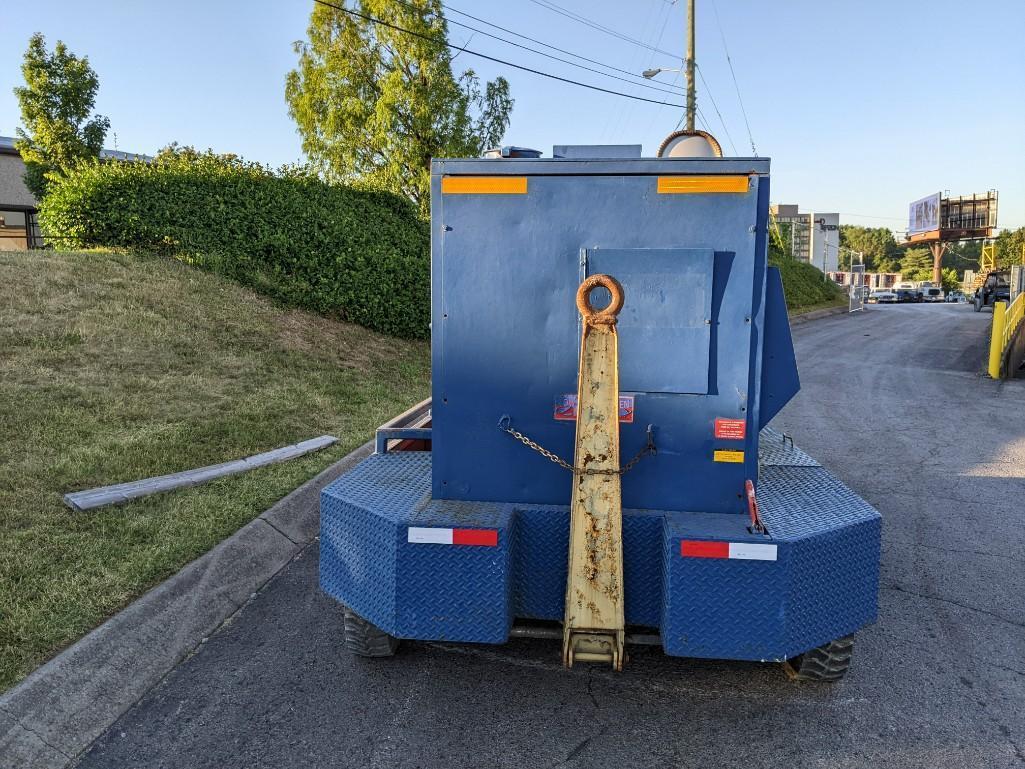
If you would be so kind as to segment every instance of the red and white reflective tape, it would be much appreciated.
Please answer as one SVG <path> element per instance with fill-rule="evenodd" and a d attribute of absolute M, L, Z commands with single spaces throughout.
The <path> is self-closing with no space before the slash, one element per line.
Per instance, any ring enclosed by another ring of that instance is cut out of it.
<path fill-rule="evenodd" d="M 697 558 L 757 560 L 777 561 L 777 544 L 742 543 L 709 541 L 681 540 L 681 556 Z"/>
<path fill-rule="evenodd" d="M 430 528 L 408 527 L 407 543 L 418 544 L 438 544 L 447 545 L 496 547 L 498 543 L 498 531 L 485 529 L 437 528 Z"/>

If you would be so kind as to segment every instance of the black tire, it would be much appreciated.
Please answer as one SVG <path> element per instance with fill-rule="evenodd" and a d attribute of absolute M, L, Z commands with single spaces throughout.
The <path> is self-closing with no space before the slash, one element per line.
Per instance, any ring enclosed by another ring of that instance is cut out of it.
<path fill-rule="evenodd" d="M 849 667 L 853 652 L 854 634 L 830 642 L 791 659 L 785 663 L 787 673 L 795 680 L 834 682 L 843 678 Z"/>
<path fill-rule="evenodd" d="M 393 656 L 396 652 L 400 641 L 382 630 L 346 607 L 344 611 L 344 645 L 346 650 L 357 656 L 375 658 Z"/>

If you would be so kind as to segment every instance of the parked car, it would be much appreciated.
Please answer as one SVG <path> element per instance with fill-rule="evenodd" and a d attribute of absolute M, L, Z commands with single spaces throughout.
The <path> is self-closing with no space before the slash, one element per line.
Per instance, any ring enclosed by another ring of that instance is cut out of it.
<path fill-rule="evenodd" d="M 945 298 L 945 302 L 950 303 L 963 303 L 967 301 L 965 296 L 962 291 L 953 291 L 949 292 Z"/>
<path fill-rule="evenodd" d="M 923 301 L 928 302 L 944 302 L 945 300 L 944 294 L 942 288 L 934 287 L 923 287 L 922 291 L 923 297 Z"/>
<path fill-rule="evenodd" d="M 918 303 L 923 301 L 923 296 L 921 291 L 914 289 L 906 289 L 902 288 L 895 291 L 897 296 L 896 301 L 899 303 Z"/>
<path fill-rule="evenodd" d="M 869 294 L 867 300 L 868 303 L 895 303 L 897 300 L 897 294 L 888 289 L 875 289 Z"/>

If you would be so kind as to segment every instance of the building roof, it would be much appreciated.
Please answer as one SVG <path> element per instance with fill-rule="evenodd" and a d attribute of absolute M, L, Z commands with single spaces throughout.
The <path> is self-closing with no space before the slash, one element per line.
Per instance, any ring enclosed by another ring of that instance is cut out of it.
<path fill-rule="evenodd" d="M 152 156 L 141 154 L 118 151 L 118 150 L 103 149 L 100 153 L 100 159 L 133 160 L 149 161 L 153 159 Z M 15 137 L 0 136 L 0 154 L 17 155 L 19 154 L 15 146 Z"/>

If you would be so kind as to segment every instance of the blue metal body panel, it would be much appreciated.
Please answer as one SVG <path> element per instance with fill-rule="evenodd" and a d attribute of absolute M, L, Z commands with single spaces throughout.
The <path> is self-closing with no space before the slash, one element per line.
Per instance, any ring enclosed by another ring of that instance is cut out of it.
<path fill-rule="evenodd" d="M 800 389 L 800 384 L 781 276 L 777 267 L 769 267 L 767 271 L 766 288 L 766 305 L 764 319 L 765 335 L 761 376 L 761 386 L 759 420 L 759 428 L 765 427 L 770 421 Z"/>
<path fill-rule="evenodd" d="M 620 386 L 621 393 L 707 394 L 710 388 L 709 376 L 714 252 L 710 249 L 585 249 L 578 281 L 595 274 L 614 274 L 631 301 L 623 307 L 618 319 Z M 663 350 L 663 354 L 653 357 L 652 350 Z M 606 289 L 597 289 L 596 293 L 608 294 Z"/>
<path fill-rule="evenodd" d="M 779 273 L 766 268 L 769 161 L 759 159 L 562 159 L 436 160 L 432 170 L 432 426 L 412 429 L 393 423 L 378 436 L 379 451 L 322 492 L 320 582 L 325 591 L 388 633 L 401 638 L 504 643 L 515 619 L 562 620 L 566 586 L 571 474 L 496 428 L 501 419 L 563 457 L 573 457 L 574 421 L 556 419 L 555 406 L 576 391 L 580 326 L 573 297 L 582 278 L 602 271 L 623 283 L 626 303 L 620 317 L 620 390 L 634 401 L 620 425 L 621 455 L 629 458 L 644 445 L 651 424 L 658 450 L 622 478 L 624 599 L 627 623 L 658 628 L 667 654 L 755 660 L 786 659 L 856 630 L 876 618 L 880 540 L 880 515 L 808 456 L 765 425 L 797 391 L 799 384 Z M 659 176 L 749 176 L 747 192 L 660 194 Z M 684 557 L 683 541 L 775 545 L 776 560 Z M 527 193 L 470 193 L 442 194 L 444 177 L 525 176 Z M 754 481 L 767 534 L 751 533 L 743 491 L 746 479 Z M 385 453 L 393 438 L 430 439 L 431 451 Z M 743 452 L 742 461 L 715 461 L 719 448 Z M 716 436 L 717 419 L 729 420 L 729 429 Z"/>
<path fill-rule="evenodd" d="M 764 431 L 759 502 L 770 536 L 751 535 L 742 516 L 676 511 L 624 509 L 625 606 L 627 623 L 659 628 L 665 651 L 670 655 L 755 660 L 782 660 L 847 634 L 875 620 L 881 521 L 877 512 L 801 451 L 784 444 L 778 433 Z M 430 451 L 374 455 L 324 490 L 322 497 L 321 584 L 324 590 L 392 635 L 405 638 L 490 643 L 504 643 L 514 618 L 559 620 L 563 617 L 569 525 L 567 507 L 439 500 L 430 497 Z M 777 561 L 682 558 L 681 539 L 777 544 Z M 498 530 L 497 547 L 460 547 L 406 542 L 408 526 L 483 528 Z"/>
<path fill-rule="evenodd" d="M 604 270 L 624 284 L 626 300 L 621 318 L 620 389 L 635 393 L 634 422 L 621 425 L 622 455 L 631 456 L 646 443 L 645 426 L 654 424 L 659 452 L 622 480 L 623 504 L 628 507 L 730 513 L 743 512 L 742 485 L 757 475 L 757 442 L 768 199 L 767 161 L 758 160 L 570 160 L 436 161 L 432 170 L 432 291 L 433 499 L 562 504 L 566 493 L 562 470 L 495 428 L 505 414 L 515 428 L 561 456 L 573 455 L 573 423 L 553 419 L 553 404 L 560 395 L 576 392 L 579 320 L 573 297 L 583 274 Z M 746 193 L 658 194 L 659 176 L 741 174 L 751 179 Z M 527 194 L 442 194 L 441 178 L 482 175 L 525 175 Z M 747 422 L 746 438 L 724 442 L 713 438 L 716 417 Z M 714 462 L 715 449 L 744 450 L 743 463 Z"/>

